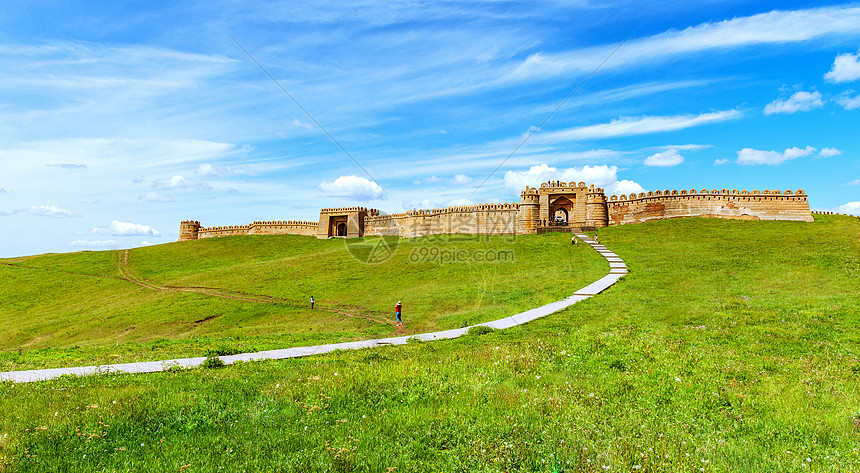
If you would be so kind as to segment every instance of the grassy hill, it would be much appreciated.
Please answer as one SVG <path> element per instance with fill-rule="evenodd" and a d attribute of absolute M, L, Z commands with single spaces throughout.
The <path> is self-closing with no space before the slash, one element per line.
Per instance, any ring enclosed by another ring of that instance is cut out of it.
<path fill-rule="evenodd" d="M 0 370 L 151 360 L 181 356 L 201 356 L 208 351 L 233 352 L 252 351 L 394 335 L 393 305 L 403 300 L 406 322 L 401 333 L 418 333 L 467 325 L 499 318 L 562 298 L 606 273 L 608 264 L 585 245 L 573 247 L 565 235 L 505 237 L 452 236 L 402 240 L 319 240 L 301 235 L 227 237 L 161 245 L 125 251 L 86 252 L 0 260 Z M 369 251 L 384 241 L 394 250 L 389 259 L 368 265 Z M 307 304 L 311 295 L 317 300 L 314 311 Z"/>
<path fill-rule="evenodd" d="M 599 238 L 627 261 L 631 273 L 608 291 L 557 314 L 508 330 L 453 340 L 303 358 L 142 375 L 110 375 L 23 385 L 0 384 L 0 470 L 19 471 L 493 471 L 758 472 L 857 471 L 860 467 L 860 332 L 860 219 L 818 215 L 814 223 L 682 219 L 603 229 Z M 134 255 L 130 267 L 163 284 L 187 277 L 203 285 L 216 275 L 157 274 Z M 526 296 L 538 278 L 522 278 L 497 291 L 513 293 L 510 303 Z M 513 246 L 548 245 L 578 254 L 558 236 L 518 240 Z M 278 286 L 275 281 L 247 282 L 248 293 Z M 484 277 L 464 275 L 466 286 L 476 287 Z M 579 268 L 555 262 L 571 277 Z M 252 251 L 235 259 L 254 264 Z M 409 276 L 413 282 L 429 280 L 428 276 Z M 106 271 L 115 256 L 104 256 Z M 432 266 L 427 271 L 456 271 Z"/>

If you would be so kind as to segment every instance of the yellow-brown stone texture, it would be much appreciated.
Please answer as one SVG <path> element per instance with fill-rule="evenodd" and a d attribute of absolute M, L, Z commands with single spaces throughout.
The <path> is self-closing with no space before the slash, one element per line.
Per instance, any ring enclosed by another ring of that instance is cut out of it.
<path fill-rule="evenodd" d="M 567 228 L 582 228 L 586 229 L 680 217 L 704 217 L 757 220 L 790 220 L 812 222 L 812 217 L 804 191 L 754 190 L 666 190 L 606 198 L 603 189 L 583 183 L 553 181 L 542 184 L 539 188 L 527 188 L 522 191 L 520 203 L 484 204 L 428 210 L 417 210 L 382 216 L 378 210 L 361 207 L 321 208 L 319 221 L 256 221 L 248 225 L 217 227 L 201 227 L 199 221 L 181 221 L 179 241 L 230 235 L 296 234 L 326 238 L 336 236 L 348 238 L 364 236 L 398 236 L 406 238 L 442 234 L 527 234 L 550 230 L 562 220 Z"/>
<path fill-rule="evenodd" d="M 789 190 L 783 191 L 775 190 L 753 191 L 692 189 L 690 190 L 671 190 L 634 194 L 618 197 L 612 196 L 607 205 L 610 225 L 617 225 L 680 217 L 712 217 L 734 219 L 763 220 L 790 220 L 811 222 L 812 218 L 809 207 L 807 197 L 802 190 L 793 191 Z"/>

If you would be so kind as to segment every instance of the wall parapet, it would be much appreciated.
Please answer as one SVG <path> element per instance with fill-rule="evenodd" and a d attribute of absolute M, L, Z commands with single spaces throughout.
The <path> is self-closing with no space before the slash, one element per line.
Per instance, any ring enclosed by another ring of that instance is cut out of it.
<path fill-rule="evenodd" d="M 376 216 L 380 214 L 380 211 L 377 209 L 369 209 L 365 207 L 353 206 L 355 207 L 322 208 L 320 211 L 321 214 L 331 214 L 336 213 L 338 214 L 356 212 L 366 212 L 370 215 Z"/>
<path fill-rule="evenodd" d="M 418 217 L 425 217 L 453 213 L 469 213 L 487 211 L 516 211 L 520 208 L 518 203 L 494 203 L 492 204 L 480 204 L 464 206 L 453 206 L 444 208 L 428 209 L 419 209 L 396 213 L 371 216 L 365 218 L 366 222 L 380 221 L 395 218 Z"/>
<path fill-rule="evenodd" d="M 806 195 L 803 189 L 797 189 L 795 192 L 789 189 L 784 191 L 776 190 L 752 190 L 754 191 L 731 189 L 712 190 L 704 189 L 697 191 L 696 189 L 668 190 L 660 191 L 661 190 L 636 193 L 616 195 L 612 195 L 609 199 L 609 203 L 620 202 L 624 202 L 661 197 L 766 197 L 770 198 L 781 197 L 801 198 L 806 199 Z"/>
<path fill-rule="evenodd" d="M 830 211 L 826 211 L 815 210 L 811 211 L 812 214 L 827 215 L 836 215 L 849 217 L 856 218 L 860 219 L 860 216 L 856 215 L 849 214 Z"/>

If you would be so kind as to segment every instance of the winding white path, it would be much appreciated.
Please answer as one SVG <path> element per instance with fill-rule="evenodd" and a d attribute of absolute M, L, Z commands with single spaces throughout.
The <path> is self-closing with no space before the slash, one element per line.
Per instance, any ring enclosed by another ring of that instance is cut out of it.
<path fill-rule="evenodd" d="M 590 245 L 608 261 L 610 266 L 609 274 L 581 289 L 565 299 L 501 319 L 475 325 L 490 327 L 496 329 L 504 329 L 519 325 L 556 312 L 595 295 L 610 287 L 627 273 L 627 267 L 622 259 L 602 245 L 583 234 L 576 234 L 578 238 Z M 65 375 L 85 376 L 110 373 L 144 373 L 164 371 L 173 367 L 192 368 L 204 363 L 205 357 L 195 357 L 169 360 L 52 369 L 0 372 L 0 381 L 25 382 L 32 382 L 52 379 Z M 341 350 L 369 348 L 384 345 L 405 345 L 411 337 L 424 341 L 455 338 L 465 335 L 471 327 L 405 336 L 304 347 L 298 347 L 219 357 L 226 364 L 231 364 L 237 361 L 249 361 L 267 359 L 277 359 L 301 357 Z"/>

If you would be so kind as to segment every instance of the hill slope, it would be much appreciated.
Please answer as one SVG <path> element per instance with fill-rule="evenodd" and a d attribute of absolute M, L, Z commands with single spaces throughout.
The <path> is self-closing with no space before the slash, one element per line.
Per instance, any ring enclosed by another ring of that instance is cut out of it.
<path fill-rule="evenodd" d="M 20 471 L 366 471 L 739 472 L 857 471 L 860 467 L 860 367 L 858 331 L 860 324 L 860 219 L 817 215 L 815 223 L 675 220 L 600 230 L 600 239 L 626 260 L 632 272 L 606 292 L 551 316 L 504 331 L 443 341 L 303 358 L 141 375 L 113 375 L 21 385 L 0 384 L 0 467 Z"/>
<path fill-rule="evenodd" d="M 319 240 L 299 235 L 227 237 L 169 244 L 124 251 L 89 252 L 0 260 L 0 278 L 8 282 L 0 287 L 0 370 L 143 360 L 180 356 L 200 356 L 208 350 L 249 351 L 393 335 L 393 303 L 404 301 L 405 333 L 425 332 L 496 319 L 562 298 L 606 273 L 606 262 L 584 245 L 573 247 L 564 235 L 501 237 L 452 236 L 403 240 Z M 366 263 L 369 252 L 381 241 L 390 242 L 391 257 L 374 265 Z M 308 305 L 310 295 L 317 300 L 314 311 Z"/>

